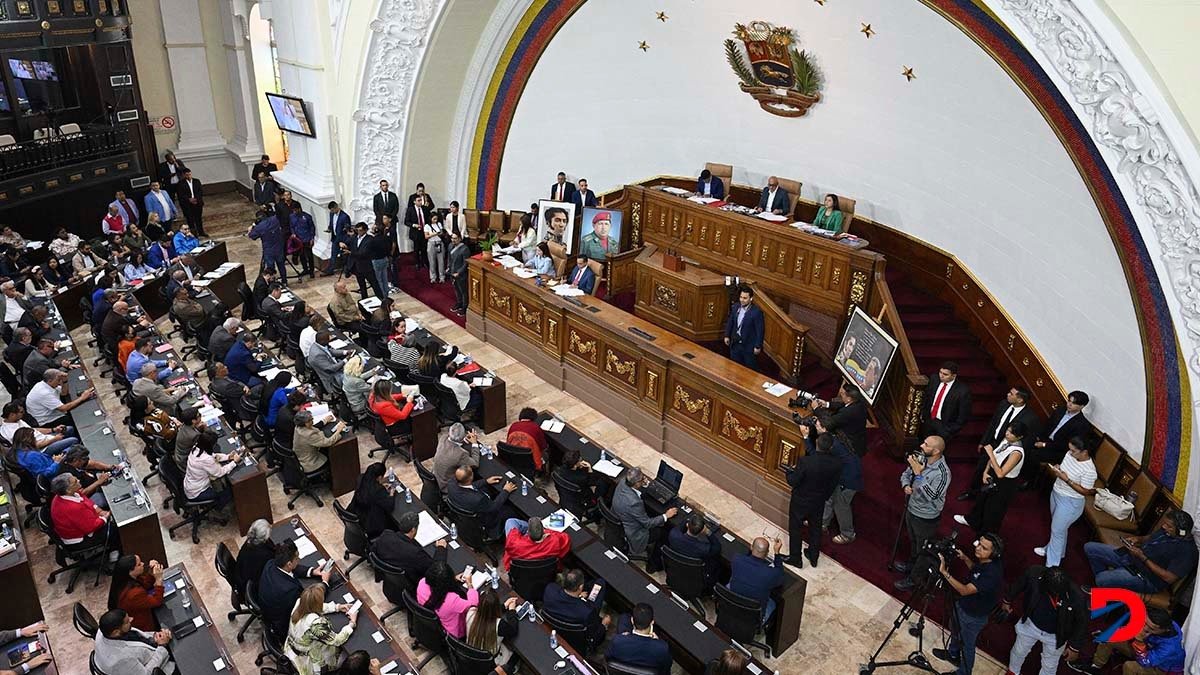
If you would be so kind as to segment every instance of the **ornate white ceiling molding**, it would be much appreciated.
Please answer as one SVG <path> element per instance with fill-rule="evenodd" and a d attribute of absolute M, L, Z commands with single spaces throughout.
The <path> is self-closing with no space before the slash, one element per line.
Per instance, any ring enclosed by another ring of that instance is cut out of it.
<path fill-rule="evenodd" d="M 353 115 L 355 123 L 354 165 L 350 197 L 350 211 L 359 219 L 371 220 L 371 199 L 380 180 L 385 179 L 398 184 L 402 154 L 412 100 L 429 39 L 448 0 L 382 0 L 376 18 L 370 22 L 369 46 L 364 60 L 367 70 Z"/>

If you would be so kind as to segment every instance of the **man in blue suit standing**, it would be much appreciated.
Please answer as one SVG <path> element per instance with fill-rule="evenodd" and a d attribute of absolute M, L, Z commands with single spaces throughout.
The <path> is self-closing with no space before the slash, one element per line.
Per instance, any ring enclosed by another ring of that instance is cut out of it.
<path fill-rule="evenodd" d="M 778 179 L 774 176 L 769 176 L 767 186 L 762 191 L 758 208 L 759 211 L 767 211 L 776 215 L 786 215 L 790 213 L 790 197 L 786 190 L 779 187 Z"/>
<path fill-rule="evenodd" d="M 718 177 L 713 175 L 709 169 L 704 169 L 701 173 L 697 182 L 696 193 L 701 196 L 714 198 L 720 200 L 725 198 L 725 187 L 723 181 Z"/>
<path fill-rule="evenodd" d="M 757 364 L 757 355 L 761 352 L 764 336 L 764 321 L 762 311 L 753 304 L 754 290 L 745 285 L 739 285 L 738 290 L 738 301 L 731 309 L 726 322 L 724 342 L 730 349 L 730 358 L 735 361 L 753 370 Z"/>
<path fill-rule="evenodd" d="M 341 254 L 341 248 L 339 244 L 349 241 L 351 226 L 351 220 L 335 200 L 328 203 L 329 218 L 327 229 L 331 242 L 331 254 L 328 264 L 322 272 L 322 276 L 330 276 L 336 272 L 337 264 Z"/>
<path fill-rule="evenodd" d="M 150 186 L 150 192 L 144 197 L 144 204 L 147 214 L 157 213 L 164 231 L 171 229 L 170 224 L 178 214 L 177 209 L 170 194 L 162 190 L 159 181 L 153 181 Z"/>
<path fill-rule="evenodd" d="M 268 206 L 259 211 L 256 222 L 247 232 L 248 238 L 260 240 L 262 247 L 262 267 L 273 267 L 277 269 L 282 283 L 286 281 L 285 254 L 283 230 L 279 220 L 274 211 Z"/>

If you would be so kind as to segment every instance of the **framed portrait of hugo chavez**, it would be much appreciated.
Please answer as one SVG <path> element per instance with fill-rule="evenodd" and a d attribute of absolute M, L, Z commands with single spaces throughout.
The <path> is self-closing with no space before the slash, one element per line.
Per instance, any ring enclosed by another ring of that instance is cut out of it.
<path fill-rule="evenodd" d="M 602 260 L 609 256 L 615 255 L 621 252 L 621 229 L 623 212 L 617 210 L 587 207 L 583 209 L 580 231 L 580 244 L 579 253 L 591 259 Z"/>

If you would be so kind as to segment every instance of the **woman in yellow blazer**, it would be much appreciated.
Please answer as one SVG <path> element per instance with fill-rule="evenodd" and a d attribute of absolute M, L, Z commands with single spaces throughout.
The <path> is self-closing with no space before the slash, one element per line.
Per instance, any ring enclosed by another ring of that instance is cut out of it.
<path fill-rule="evenodd" d="M 833 194 L 827 194 L 823 204 L 818 210 L 812 225 L 819 227 L 836 235 L 842 234 L 843 226 L 843 215 L 839 208 L 839 201 L 837 195 Z"/>

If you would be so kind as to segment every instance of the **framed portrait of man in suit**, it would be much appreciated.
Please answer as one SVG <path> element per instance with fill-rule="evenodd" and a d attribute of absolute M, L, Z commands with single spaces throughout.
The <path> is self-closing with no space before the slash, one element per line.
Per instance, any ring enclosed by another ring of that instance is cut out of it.
<path fill-rule="evenodd" d="M 561 202 L 543 198 L 539 203 L 538 241 L 561 244 L 568 255 L 575 252 L 574 240 L 575 226 L 575 204 L 570 202 Z"/>
<path fill-rule="evenodd" d="M 596 208 L 583 208 L 583 214 L 580 230 L 580 253 L 588 258 L 602 261 L 606 257 L 618 254 L 621 248 L 621 229 L 623 213 L 617 210 Z"/>
<path fill-rule="evenodd" d="M 898 348 L 898 343 L 878 323 L 856 306 L 845 332 L 835 352 L 834 364 L 845 376 L 859 388 L 867 402 L 872 405 L 881 388 L 883 379 Z"/>

